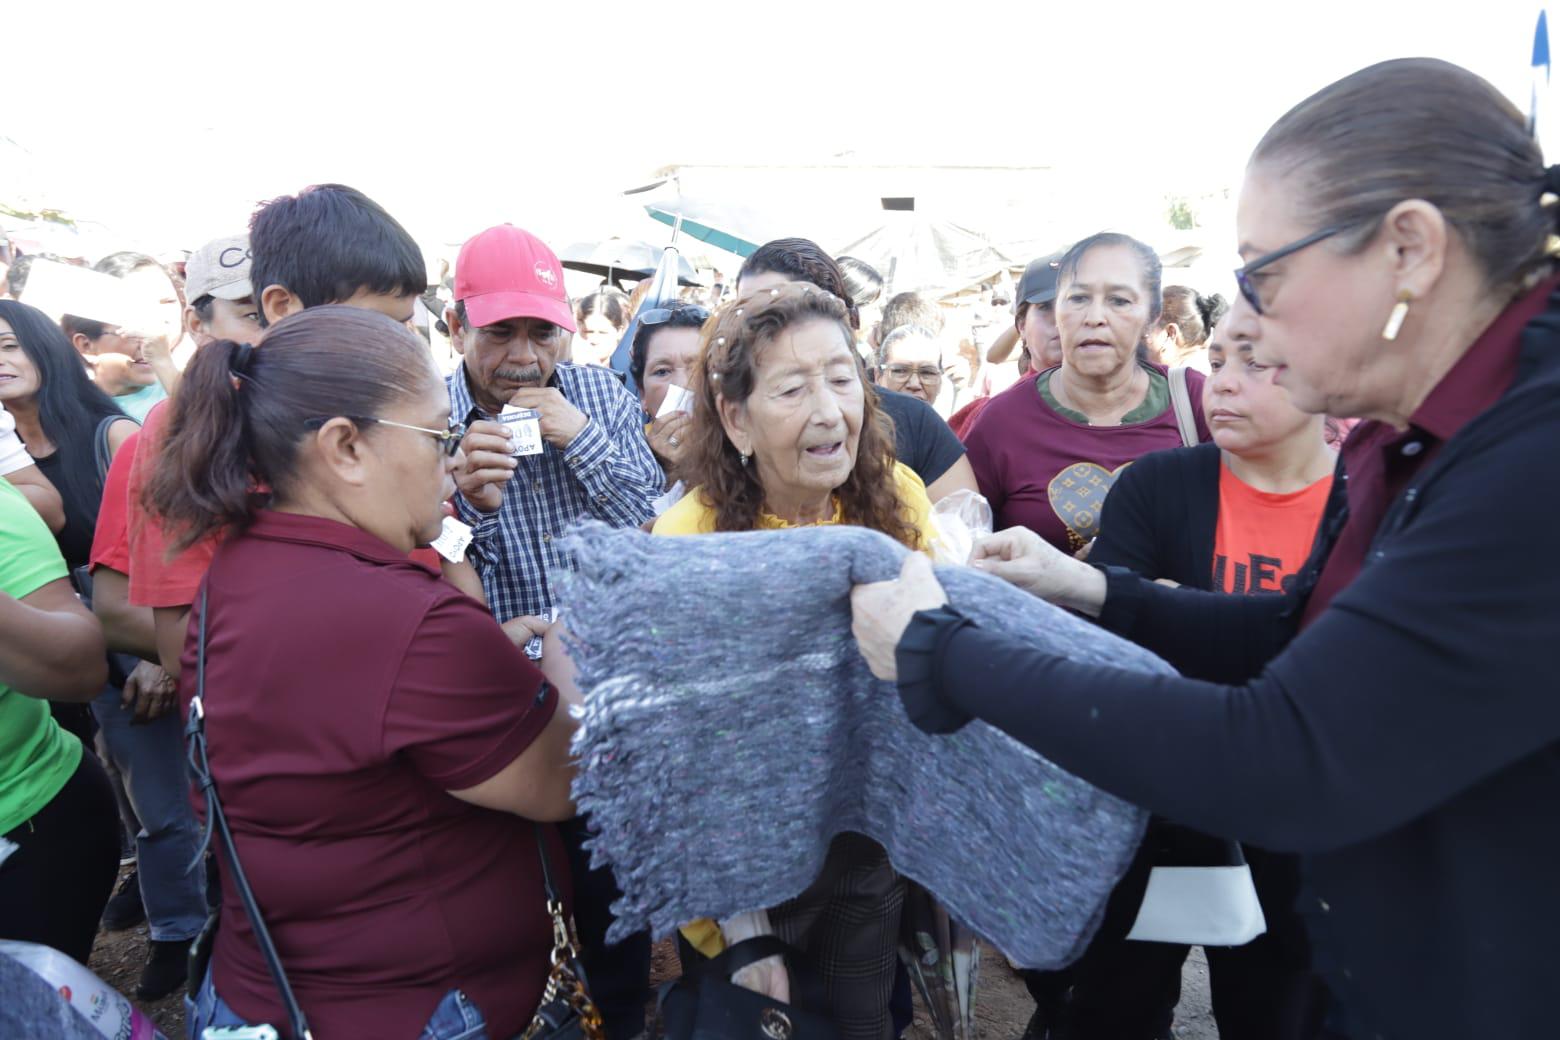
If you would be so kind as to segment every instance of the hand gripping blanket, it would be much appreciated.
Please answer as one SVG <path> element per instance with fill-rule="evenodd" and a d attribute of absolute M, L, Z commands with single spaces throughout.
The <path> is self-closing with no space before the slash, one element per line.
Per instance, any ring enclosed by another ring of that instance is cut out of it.
<path fill-rule="evenodd" d="M 658 937 L 699 916 L 723 917 L 780 903 L 804 891 L 820 870 L 833 835 L 847 830 L 867 835 L 885 847 L 895 868 L 933 893 L 949 911 L 1026 968 L 1055 969 L 1080 957 L 1142 835 L 1146 813 L 1081 781 L 997 730 L 978 721 L 947 737 L 924 734 L 908 720 L 894 686 L 872 676 L 852 637 L 849 593 L 855 583 L 894 579 L 908 550 L 885 536 L 862 528 L 834 526 L 664 538 L 587 522 L 568 536 L 579 570 L 562 578 L 563 612 L 586 701 L 574 746 L 580 765 L 573 796 L 594 827 L 593 863 L 610 866 L 623 892 L 609 936 L 614 941 L 647 927 Z M 978 624 L 1071 659 L 1148 672 L 1173 671 L 1150 653 L 973 568 L 937 567 L 950 601 Z"/>

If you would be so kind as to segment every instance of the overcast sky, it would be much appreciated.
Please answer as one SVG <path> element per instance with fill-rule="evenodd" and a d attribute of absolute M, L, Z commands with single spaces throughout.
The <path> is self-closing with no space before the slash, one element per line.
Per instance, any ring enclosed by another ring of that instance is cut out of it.
<path fill-rule="evenodd" d="M 255 201 L 320 181 L 345 181 L 375 196 L 427 243 L 454 241 L 499 220 L 602 236 L 634 210 L 616 194 L 671 162 L 812 162 L 840 156 L 919 164 L 987 162 L 1053 165 L 1155 195 L 1236 187 L 1245 156 L 1272 119 L 1321 85 L 1377 59 L 1420 54 L 1444 57 L 1481 73 L 1527 109 L 1535 4 L 1496 0 L 1473 4 L 1317 0 L 1301 4 L 1191 0 L 1136 4 L 1092 2 L 827 3 L 635 2 L 352 4 L 301 2 L 88 5 L 53 1 L 7 4 L 0 18 L 8 86 L 0 127 L 26 154 L 0 171 L 0 199 L 19 190 L 167 249 L 242 228 Z"/>

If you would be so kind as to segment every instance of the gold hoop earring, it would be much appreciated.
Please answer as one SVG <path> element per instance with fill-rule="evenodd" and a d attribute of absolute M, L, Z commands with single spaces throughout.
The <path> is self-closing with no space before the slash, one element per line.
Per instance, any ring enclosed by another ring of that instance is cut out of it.
<path fill-rule="evenodd" d="M 1398 336 L 1409 312 L 1410 304 L 1413 298 L 1409 291 L 1404 290 L 1399 293 L 1397 302 L 1390 313 L 1386 324 L 1381 333 L 1381 339 L 1388 341 L 1394 341 Z"/>

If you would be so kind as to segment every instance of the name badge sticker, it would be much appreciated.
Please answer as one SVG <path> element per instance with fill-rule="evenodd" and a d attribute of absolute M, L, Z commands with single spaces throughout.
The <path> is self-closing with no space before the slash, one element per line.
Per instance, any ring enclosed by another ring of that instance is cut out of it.
<path fill-rule="evenodd" d="M 497 419 L 509 428 L 514 440 L 513 456 L 517 457 L 542 454 L 544 447 L 540 426 L 540 413 L 532 409 L 527 409 L 512 405 L 507 405 Z"/>
<path fill-rule="evenodd" d="M 467 549 L 473 540 L 472 528 L 456 518 L 447 516 L 443 520 L 442 533 L 429 545 L 445 559 L 453 563 L 457 563 L 463 560 Z"/>

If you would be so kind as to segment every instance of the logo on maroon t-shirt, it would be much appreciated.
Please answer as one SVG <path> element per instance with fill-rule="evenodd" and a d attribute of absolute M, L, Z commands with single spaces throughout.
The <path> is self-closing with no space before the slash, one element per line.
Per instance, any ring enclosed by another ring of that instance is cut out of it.
<path fill-rule="evenodd" d="M 1099 534 L 1099 509 L 1122 471 L 1131 463 L 1124 463 L 1112 471 L 1092 462 L 1077 462 L 1065 468 L 1053 478 L 1048 486 L 1049 500 L 1054 511 L 1068 529 L 1070 543 L 1075 551 L 1081 549 Z"/>

